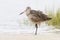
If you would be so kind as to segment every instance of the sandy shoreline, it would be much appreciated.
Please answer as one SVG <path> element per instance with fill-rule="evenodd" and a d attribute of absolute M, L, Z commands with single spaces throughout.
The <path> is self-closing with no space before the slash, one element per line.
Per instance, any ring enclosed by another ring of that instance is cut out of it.
<path fill-rule="evenodd" d="M 0 40 L 60 40 L 60 34 L 40 34 L 36 35 L 30 34 L 0 34 Z"/>

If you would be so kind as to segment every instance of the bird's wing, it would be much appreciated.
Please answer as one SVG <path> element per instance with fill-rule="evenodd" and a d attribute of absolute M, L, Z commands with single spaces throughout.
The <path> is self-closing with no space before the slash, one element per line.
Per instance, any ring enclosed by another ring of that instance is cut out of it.
<path fill-rule="evenodd" d="M 39 19 L 41 15 L 39 15 L 39 12 L 35 10 L 31 10 L 30 13 L 36 17 L 39 17 Z"/>
<path fill-rule="evenodd" d="M 39 17 L 40 15 L 43 20 L 47 20 L 48 17 L 45 13 L 44 15 L 42 11 L 39 11 Z"/>
<path fill-rule="evenodd" d="M 41 19 L 46 20 L 47 19 L 47 15 L 43 14 L 43 12 L 41 11 L 31 10 L 31 14 L 32 14 L 37 17 Z"/>
<path fill-rule="evenodd" d="M 31 10 L 30 12 L 32 16 L 32 19 L 37 20 L 35 21 L 43 20 L 41 16 L 40 14 L 39 16 L 39 12 L 35 10 Z"/>

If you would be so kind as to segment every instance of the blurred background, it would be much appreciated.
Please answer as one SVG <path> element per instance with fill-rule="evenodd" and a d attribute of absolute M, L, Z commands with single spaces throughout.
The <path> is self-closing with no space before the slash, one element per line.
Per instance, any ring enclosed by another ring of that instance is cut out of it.
<path fill-rule="evenodd" d="M 60 0 L 0 0 L 0 33 L 18 33 L 16 34 L 23 33 L 34 33 L 35 29 L 34 23 L 33 25 L 31 22 L 30 22 L 25 14 L 25 13 L 21 15 L 19 15 L 21 12 L 25 10 L 27 6 L 29 6 L 33 9 L 35 10 L 39 10 L 43 11 L 43 13 L 47 15 L 53 19 L 51 20 L 50 21 L 41 23 L 41 25 L 39 25 L 38 33 L 60 33 Z"/>

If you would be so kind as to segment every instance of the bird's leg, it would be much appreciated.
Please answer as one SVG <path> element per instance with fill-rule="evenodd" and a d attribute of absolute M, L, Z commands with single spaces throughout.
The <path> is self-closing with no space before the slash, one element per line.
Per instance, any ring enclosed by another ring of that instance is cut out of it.
<path fill-rule="evenodd" d="M 38 25 L 36 23 L 35 25 L 36 29 L 35 34 L 36 36 L 37 34 Z"/>

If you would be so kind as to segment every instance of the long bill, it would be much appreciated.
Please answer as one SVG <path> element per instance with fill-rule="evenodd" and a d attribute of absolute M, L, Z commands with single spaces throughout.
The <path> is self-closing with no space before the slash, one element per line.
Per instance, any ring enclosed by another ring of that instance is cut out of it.
<path fill-rule="evenodd" d="M 19 15 L 23 14 L 26 10 L 24 11 L 19 14 Z"/>

